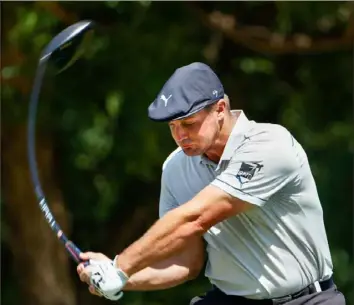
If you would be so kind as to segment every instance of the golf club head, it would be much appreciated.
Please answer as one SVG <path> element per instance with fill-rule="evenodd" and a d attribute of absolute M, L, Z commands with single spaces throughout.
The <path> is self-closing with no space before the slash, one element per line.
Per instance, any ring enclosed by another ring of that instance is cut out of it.
<path fill-rule="evenodd" d="M 59 73 L 71 66 L 83 53 L 91 37 L 93 32 L 94 24 L 92 21 L 80 21 L 68 27 L 61 32 L 53 38 L 43 51 L 40 58 L 40 63 L 44 61 L 48 61 L 53 64 L 55 69 L 56 73 Z"/>

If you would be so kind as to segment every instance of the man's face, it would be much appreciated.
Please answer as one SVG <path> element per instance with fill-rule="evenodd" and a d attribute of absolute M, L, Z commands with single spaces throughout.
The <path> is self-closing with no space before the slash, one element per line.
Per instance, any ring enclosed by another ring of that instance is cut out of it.
<path fill-rule="evenodd" d="M 201 155 L 210 149 L 219 134 L 220 128 L 220 115 L 218 109 L 218 105 L 213 105 L 209 110 L 202 110 L 191 116 L 183 119 L 170 121 L 169 124 L 172 136 L 178 146 L 180 146 L 186 155 L 191 156 Z"/>

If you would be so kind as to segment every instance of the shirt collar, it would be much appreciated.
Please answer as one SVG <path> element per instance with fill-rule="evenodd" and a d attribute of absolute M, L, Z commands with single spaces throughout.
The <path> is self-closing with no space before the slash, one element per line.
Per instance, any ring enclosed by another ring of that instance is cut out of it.
<path fill-rule="evenodd" d="M 235 150 L 241 143 L 244 139 L 245 133 L 249 130 L 250 126 L 250 122 L 242 110 L 232 110 L 231 113 L 235 115 L 237 114 L 239 115 L 235 124 L 229 137 L 218 165 L 216 169 L 217 171 L 223 161 L 227 161 L 231 159 Z M 200 162 L 204 164 L 210 164 L 217 165 L 205 156 L 203 154 L 200 158 Z"/>
<path fill-rule="evenodd" d="M 232 113 L 235 114 L 239 114 L 238 118 L 233 128 L 225 147 L 222 156 L 221 156 L 219 164 L 223 161 L 226 160 L 230 160 L 235 150 L 241 143 L 244 139 L 244 137 L 245 133 L 249 130 L 250 122 L 242 110 L 233 110 Z"/>

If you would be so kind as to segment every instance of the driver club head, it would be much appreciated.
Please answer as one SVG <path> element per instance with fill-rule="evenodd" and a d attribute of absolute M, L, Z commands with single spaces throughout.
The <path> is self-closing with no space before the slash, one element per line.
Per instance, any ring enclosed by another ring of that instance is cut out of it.
<path fill-rule="evenodd" d="M 88 20 L 89 21 L 81 21 L 74 24 L 68 27 L 61 32 L 53 38 L 43 51 L 40 58 L 40 63 L 47 61 L 54 65 L 57 74 L 71 66 L 83 53 L 93 33 L 94 23 Z"/>

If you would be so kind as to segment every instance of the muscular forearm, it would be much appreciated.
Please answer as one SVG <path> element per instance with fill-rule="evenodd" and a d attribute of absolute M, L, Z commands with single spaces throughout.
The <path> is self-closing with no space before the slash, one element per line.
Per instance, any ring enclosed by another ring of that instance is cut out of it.
<path fill-rule="evenodd" d="M 202 235 L 204 232 L 202 228 L 198 226 L 198 215 L 190 212 L 186 214 L 179 211 L 179 208 L 171 211 L 153 225 L 141 239 L 134 243 L 120 254 L 117 261 L 118 266 L 129 275 L 131 275 L 145 268 L 174 255 L 180 251 L 197 235 Z"/>
<path fill-rule="evenodd" d="M 244 211 L 249 208 L 252 204 L 247 204 L 239 200 L 235 203 L 235 198 L 216 187 L 209 186 L 204 189 L 190 201 L 169 212 L 152 226 L 145 235 L 121 253 L 117 261 L 117 267 L 120 268 L 129 276 L 145 268 L 174 255 L 186 247 L 190 240 L 197 236 L 201 237 L 209 228 L 223 220 Z"/>
<path fill-rule="evenodd" d="M 187 281 L 194 278 L 195 274 L 191 273 L 189 269 L 185 267 L 176 265 L 173 265 L 166 268 L 160 269 L 159 266 L 153 267 L 148 267 L 131 276 L 127 284 L 123 289 L 127 291 L 131 290 L 138 291 L 161 290 L 174 287 Z"/>

